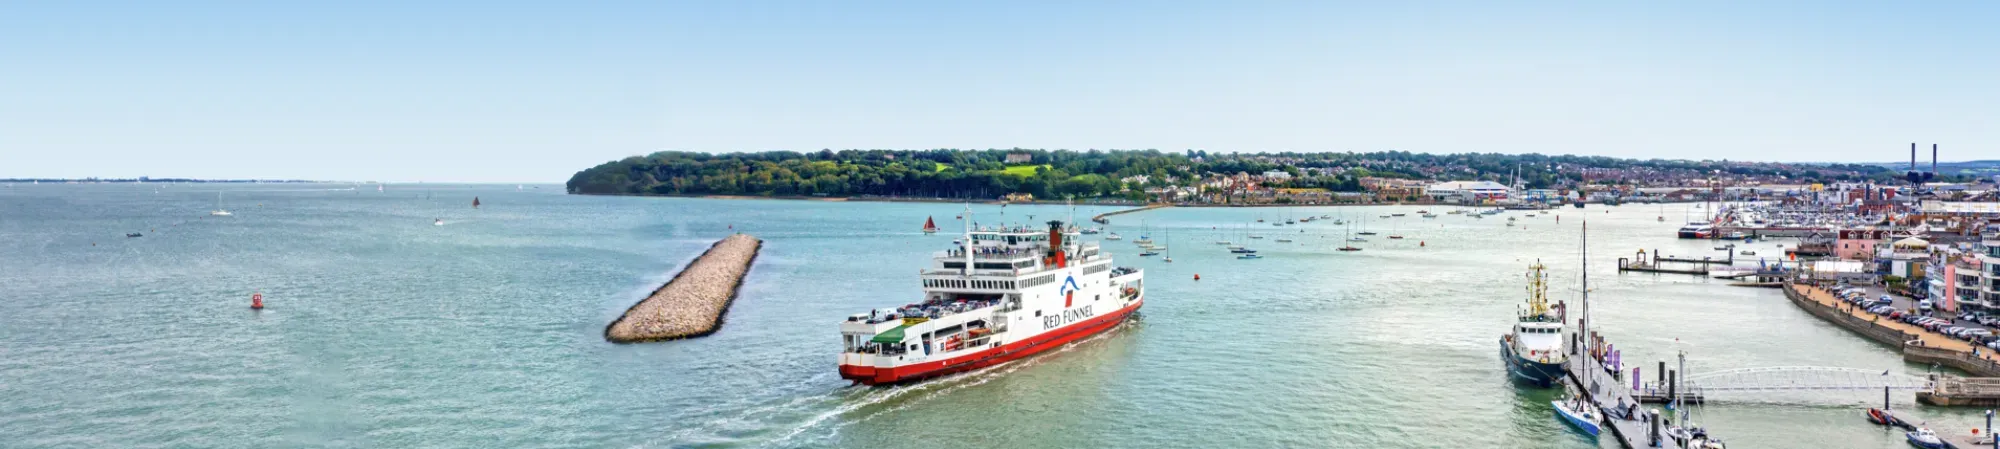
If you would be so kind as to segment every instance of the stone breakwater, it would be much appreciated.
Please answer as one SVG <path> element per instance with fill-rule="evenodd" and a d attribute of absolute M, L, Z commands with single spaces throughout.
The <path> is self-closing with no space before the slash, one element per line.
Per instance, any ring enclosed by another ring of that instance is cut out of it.
<path fill-rule="evenodd" d="M 623 343 L 659 341 L 698 337 L 713 333 L 721 327 L 724 315 L 761 247 L 761 240 L 744 234 L 736 234 L 720 240 L 667 283 L 633 306 L 605 329 L 605 338 L 610 342 Z"/>

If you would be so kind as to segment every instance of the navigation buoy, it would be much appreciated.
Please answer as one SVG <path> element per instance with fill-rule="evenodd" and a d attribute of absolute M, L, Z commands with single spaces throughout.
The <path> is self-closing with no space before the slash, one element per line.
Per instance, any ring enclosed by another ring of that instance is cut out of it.
<path fill-rule="evenodd" d="M 1422 247 L 1426 246 L 1426 243 L 1424 241 L 1420 241 L 1420 247 Z"/>
<path fill-rule="evenodd" d="M 1194 280 L 1199 281 L 1201 278 L 1199 274 L 1194 274 L 1193 277 Z"/>
<path fill-rule="evenodd" d="M 261 292 L 257 293 L 253 293 L 252 302 L 250 308 L 254 310 L 260 310 L 264 308 Z"/>

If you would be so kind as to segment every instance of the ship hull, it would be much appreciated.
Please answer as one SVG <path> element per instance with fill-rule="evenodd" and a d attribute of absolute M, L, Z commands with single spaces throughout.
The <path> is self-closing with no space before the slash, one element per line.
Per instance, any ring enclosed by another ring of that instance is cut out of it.
<path fill-rule="evenodd" d="M 945 360 L 925 362 L 889 367 L 880 367 L 842 364 L 839 372 L 843 378 L 865 385 L 883 385 L 911 382 L 998 365 L 1020 359 L 1088 337 L 1116 327 L 1143 305 L 1144 300 L 1140 299 L 1129 306 L 1114 312 L 1041 333 L 1018 342 L 1013 342 L 994 348 Z"/>
<path fill-rule="evenodd" d="M 1504 338 L 1500 342 L 1501 350 L 1501 355 L 1507 366 L 1509 377 L 1515 381 L 1544 388 L 1553 387 L 1564 375 L 1564 368 L 1562 362 L 1544 362 L 1526 359 L 1518 356 Z"/>

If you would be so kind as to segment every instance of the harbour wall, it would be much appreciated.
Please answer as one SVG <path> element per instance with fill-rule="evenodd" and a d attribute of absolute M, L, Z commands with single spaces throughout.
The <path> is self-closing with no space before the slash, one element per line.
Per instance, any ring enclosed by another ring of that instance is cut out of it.
<path fill-rule="evenodd" d="M 761 247 L 761 240 L 745 234 L 735 234 L 718 241 L 699 257 L 682 269 L 674 278 L 634 305 L 605 328 L 605 340 L 617 343 L 661 341 L 706 336 L 721 328 L 725 312 L 731 304 Z"/>
<path fill-rule="evenodd" d="M 1908 334 L 1899 329 L 1886 326 L 1872 320 L 1863 319 L 1845 311 L 1832 307 L 1808 297 L 1802 290 L 1808 288 L 1816 288 L 1802 285 L 1791 285 L 1783 289 L 1788 299 L 1806 312 L 1819 318 L 1878 342 L 1900 348 L 1910 341 L 1918 339 L 1916 335 Z"/>
<path fill-rule="evenodd" d="M 1872 340 L 1897 347 L 1907 362 L 1939 365 L 1959 369 L 1975 376 L 1988 377 L 2000 377 L 2000 363 L 1972 355 L 1969 344 L 1939 335 L 1921 335 L 1907 331 L 1897 326 L 1908 326 L 1898 322 L 1883 323 L 1886 319 L 1863 311 L 1840 308 L 1812 298 L 1811 294 L 1830 294 L 1808 285 L 1792 284 L 1783 289 L 1788 299 L 1811 315 L 1854 332 Z M 1955 347 L 1949 347 L 1928 341 L 1947 343 Z M 1857 315 L 1865 315 L 1875 319 L 1864 318 Z"/>
<path fill-rule="evenodd" d="M 1108 212 L 1096 215 L 1091 218 L 1092 222 L 1105 223 L 1107 218 L 1111 216 L 1139 212 L 1161 208 L 1174 207 L 1170 204 L 1154 204 L 1141 207 Z"/>

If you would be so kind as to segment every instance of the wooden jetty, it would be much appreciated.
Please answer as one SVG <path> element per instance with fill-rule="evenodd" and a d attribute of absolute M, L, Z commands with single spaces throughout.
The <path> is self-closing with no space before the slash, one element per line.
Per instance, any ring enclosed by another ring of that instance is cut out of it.
<path fill-rule="evenodd" d="M 633 306 L 604 329 L 607 341 L 618 343 L 658 341 L 705 336 L 714 332 L 721 327 L 724 313 L 733 300 L 761 246 L 761 240 L 744 234 L 735 234 L 720 240 L 676 275 L 673 279 Z"/>

